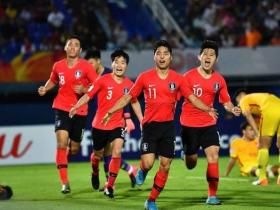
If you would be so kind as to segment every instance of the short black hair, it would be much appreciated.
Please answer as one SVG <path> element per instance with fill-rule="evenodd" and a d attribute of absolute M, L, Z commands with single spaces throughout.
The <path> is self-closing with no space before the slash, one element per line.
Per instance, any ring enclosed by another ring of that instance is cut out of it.
<path fill-rule="evenodd" d="M 172 48 L 170 44 L 165 40 L 160 40 L 156 42 L 154 46 L 154 54 L 155 54 L 158 48 L 162 46 L 167 48 L 171 55 L 172 53 Z"/>
<path fill-rule="evenodd" d="M 200 56 L 201 55 L 204 49 L 209 48 L 214 50 L 217 58 L 219 53 L 219 48 L 217 42 L 216 42 L 212 40 L 206 40 L 204 41 L 203 42 L 201 46 L 200 52 Z"/>
<path fill-rule="evenodd" d="M 236 98 L 240 93 L 243 93 L 241 92 L 247 93 L 247 89 L 245 88 L 240 88 L 236 90 L 233 95 L 233 99 L 237 99 Z"/>
<path fill-rule="evenodd" d="M 73 34 L 71 34 L 67 36 L 66 43 L 71 39 L 76 39 L 80 42 L 80 46 L 82 49 L 82 44 L 81 37 L 79 35 Z"/>
<path fill-rule="evenodd" d="M 125 58 L 127 65 L 129 62 L 129 56 L 126 52 L 121 49 L 117 49 L 119 50 L 115 50 L 111 55 L 111 58 L 112 62 L 114 61 L 116 57 L 124 57 L 124 60 Z"/>
<path fill-rule="evenodd" d="M 95 58 L 100 59 L 101 59 L 101 54 L 100 50 L 87 50 L 85 55 L 85 59 Z"/>
<path fill-rule="evenodd" d="M 242 122 L 240 125 L 240 129 L 243 131 L 244 130 L 249 126 L 251 125 L 246 121 Z"/>

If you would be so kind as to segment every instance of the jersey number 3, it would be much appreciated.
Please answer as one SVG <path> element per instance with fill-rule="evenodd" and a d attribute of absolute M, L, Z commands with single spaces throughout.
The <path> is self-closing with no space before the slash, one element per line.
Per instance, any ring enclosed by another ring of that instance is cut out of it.
<path fill-rule="evenodd" d="M 109 100 L 113 99 L 112 98 L 112 95 L 113 91 L 112 90 L 108 90 L 107 93 L 106 99 Z"/>

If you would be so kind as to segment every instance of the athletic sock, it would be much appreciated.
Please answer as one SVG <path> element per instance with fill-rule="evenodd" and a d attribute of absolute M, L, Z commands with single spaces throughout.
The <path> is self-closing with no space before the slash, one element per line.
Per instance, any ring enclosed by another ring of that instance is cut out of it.
<path fill-rule="evenodd" d="M 259 175 L 259 180 L 266 179 L 267 179 L 266 170 L 266 168 L 268 163 L 269 157 L 269 153 L 267 148 L 261 148 L 263 149 L 259 149 L 258 154 L 258 158 L 257 156 L 258 161 Z"/>
<path fill-rule="evenodd" d="M 108 185 L 106 186 L 110 187 L 113 187 L 119 171 L 121 163 L 121 158 L 119 157 L 112 157 L 111 162 L 110 160 L 109 171 Z"/>
<path fill-rule="evenodd" d="M 163 189 L 167 181 L 168 176 L 168 172 L 166 172 L 158 171 L 155 176 L 154 181 L 154 183 L 150 194 L 148 198 L 149 201 L 155 201 Z"/>
<path fill-rule="evenodd" d="M 216 196 L 216 193 L 218 188 L 219 176 L 219 172 L 218 163 L 208 163 L 207 172 L 206 176 L 208 183 L 208 196 Z"/>
<path fill-rule="evenodd" d="M 69 183 L 68 177 L 68 173 L 67 169 L 68 165 L 67 153 L 67 149 L 62 148 L 58 148 L 56 151 L 56 162 L 57 168 L 59 172 L 60 180 L 62 184 L 66 184 Z"/>
<path fill-rule="evenodd" d="M 123 158 L 121 158 L 121 164 L 120 168 L 128 172 L 129 172 L 132 167 L 132 166 L 123 160 Z"/>
<path fill-rule="evenodd" d="M 93 152 L 91 155 L 91 160 L 92 172 L 95 176 L 96 175 L 99 173 L 99 158 L 98 160 L 94 154 Z"/>
<path fill-rule="evenodd" d="M 112 156 L 110 155 L 108 156 L 106 156 L 103 158 L 104 162 L 103 167 L 104 165 L 104 172 L 106 177 L 106 181 L 108 181 L 109 175 L 109 166 Z"/>

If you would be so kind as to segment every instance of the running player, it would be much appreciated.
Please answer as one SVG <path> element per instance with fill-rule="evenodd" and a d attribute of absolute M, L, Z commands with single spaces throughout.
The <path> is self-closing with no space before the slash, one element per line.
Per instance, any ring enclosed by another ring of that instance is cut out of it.
<path fill-rule="evenodd" d="M 211 114 L 215 113 L 215 111 L 202 103 L 186 88 L 184 88 L 182 81 L 182 76 L 180 75 L 170 68 L 172 57 L 172 50 L 170 45 L 166 40 L 162 40 L 155 43 L 154 54 L 155 67 L 144 72 L 139 75 L 134 85 L 128 94 L 124 96 L 111 108 L 103 118 L 103 122 L 106 124 L 114 113 L 121 109 L 128 104 L 130 100 L 139 96 L 143 90 L 144 94 L 145 106 L 144 118 L 142 122 L 143 132 L 143 138 L 141 144 L 141 154 L 140 169 L 137 174 L 136 179 L 136 185 L 142 185 L 149 170 L 153 167 L 157 153 L 158 154 L 160 163 L 159 168 L 154 178 L 154 183 L 150 194 L 144 205 L 145 209 L 152 210 L 156 210 L 157 208 L 155 201 L 166 184 L 170 167 L 174 153 L 175 134 L 174 115 L 178 92 L 181 88 L 183 96 L 187 97 L 202 109 Z"/>
<path fill-rule="evenodd" d="M 86 104 L 77 111 L 77 115 L 73 118 L 69 118 L 68 113 L 73 105 L 78 101 L 86 87 L 97 79 L 97 75 L 91 64 L 79 57 L 82 49 L 79 37 L 75 36 L 71 36 L 67 39 L 65 47 L 66 58 L 59 61 L 54 64 L 50 77 L 44 86 L 39 87 L 38 92 L 40 96 L 43 96 L 58 84 L 59 88 L 58 93 L 53 102 L 53 108 L 55 111 L 55 130 L 57 142 L 56 159 L 56 163 L 59 173 L 62 186 L 61 193 L 70 193 L 70 187 L 67 170 L 68 164 L 68 154 L 77 154 L 79 150 L 83 134 L 84 129 L 86 125 L 86 119 L 88 108 Z"/>
<path fill-rule="evenodd" d="M 104 75 L 112 72 L 111 68 L 105 67 L 102 63 L 101 56 L 101 52 L 98 50 L 88 50 L 86 53 L 85 57 L 88 61 L 88 62 L 92 64 L 96 71 L 98 75 Z M 125 170 L 128 174 L 131 182 L 132 189 L 135 185 L 135 176 L 137 171 L 137 167 L 134 166 L 129 164 L 122 158 L 121 159 L 121 169 Z M 106 176 L 106 180 L 105 185 L 107 184 L 109 176 L 109 165 L 112 157 L 110 144 L 108 144 L 104 150 L 104 155 L 103 159 L 105 176 Z M 128 106 L 124 108 L 124 113 L 126 132 L 129 133 L 136 128 L 131 118 Z M 100 182 L 99 179 L 99 174 L 93 173 L 92 173 L 91 177 L 91 181 L 93 189 L 99 189 Z M 90 108 L 92 108 L 96 109 L 97 105 L 97 100 L 95 99 L 90 102 Z M 93 154 L 94 156 L 93 152 L 91 155 L 91 161 L 93 168 Z M 99 190 L 104 191 L 104 187 Z M 89 115 L 90 119 L 94 117 Z"/>
<path fill-rule="evenodd" d="M 205 203 L 212 205 L 218 205 L 222 203 L 220 201 L 216 196 L 219 178 L 218 162 L 219 152 L 219 135 L 216 126 L 216 119 L 210 116 L 206 113 L 198 109 L 186 98 L 182 107 L 182 112 L 180 116 L 180 121 L 182 128 L 182 140 L 184 148 L 185 158 L 185 164 L 188 169 L 193 169 L 196 165 L 198 156 L 197 153 L 201 145 L 205 153 L 208 163 L 206 176 L 208 183 L 208 197 Z M 226 83 L 221 74 L 213 69 L 218 57 L 218 45 L 213 41 L 206 40 L 202 44 L 198 58 L 200 62 L 200 66 L 192 69 L 186 72 L 183 77 L 185 82 L 197 97 L 208 106 L 213 107 L 214 99 L 217 94 L 219 97 L 219 102 L 223 104 L 226 110 L 237 116 L 240 115 L 240 109 L 232 104 L 227 89 Z"/>
<path fill-rule="evenodd" d="M 125 121 L 123 117 L 123 109 L 113 114 L 111 122 L 106 127 L 102 123 L 102 118 L 112 105 L 116 103 L 117 100 L 128 93 L 133 84 L 133 82 L 124 76 L 129 60 L 128 54 L 121 50 L 116 50 L 111 55 L 113 72 L 111 74 L 107 74 L 99 78 L 93 85 L 89 92 L 84 95 L 70 111 L 69 116 L 74 116 L 76 112 L 81 106 L 85 104 L 96 94 L 98 98 L 98 105 L 97 112 L 92 122 L 93 152 L 92 162 L 93 166 L 93 173 L 98 175 L 99 167 L 99 162 L 103 157 L 104 149 L 109 142 L 112 148 L 112 158 L 110 162 L 108 183 L 104 191 L 105 195 L 111 198 L 114 198 L 113 190 L 113 186 L 117 177 L 121 164 L 121 151 L 124 143 L 125 125 Z M 141 122 L 143 118 L 140 105 L 137 100 L 133 100 L 131 104 L 140 122 Z"/>

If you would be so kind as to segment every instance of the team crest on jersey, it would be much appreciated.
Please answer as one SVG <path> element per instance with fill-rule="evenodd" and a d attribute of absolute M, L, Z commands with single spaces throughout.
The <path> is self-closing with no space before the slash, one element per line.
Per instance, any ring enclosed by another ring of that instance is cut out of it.
<path fill-rule="evenodd" d="M 169 83 L 169 88 L 172 92 L 173 91 L 176 89 L 176 84 L 174 82 L 170 82 L 172 83 Z"/>
<path fill-rule="evenodd" d="M 82 74 L 81 70 L 77 70 L 75 73 L 75 78 L 78 79 L 82 76 Z"/>
<path fill-rule="evenodd" d="M 217 92 L 220 88 L 220 84 L 218 83 L 214 83 L 214 86 L 213 87 L 215 92 Z"/>
<path fill-rule="evenodd" d="M 124 94 L 128 94 L 129 90 L 128 88 L 124 88 L 123 90 Z"/>

